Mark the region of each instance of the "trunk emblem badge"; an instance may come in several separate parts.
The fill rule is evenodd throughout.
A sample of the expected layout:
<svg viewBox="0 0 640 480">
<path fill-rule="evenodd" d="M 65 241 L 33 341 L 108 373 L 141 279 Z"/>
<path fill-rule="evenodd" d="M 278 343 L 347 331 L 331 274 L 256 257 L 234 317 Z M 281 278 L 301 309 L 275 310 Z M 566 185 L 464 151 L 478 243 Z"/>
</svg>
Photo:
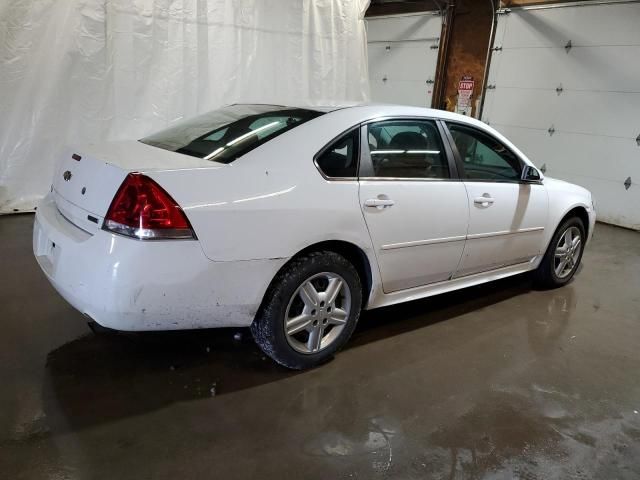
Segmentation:
<svg viewBox="0 0 640 480">
<path fill-rule="evenodd" d="M 72 173 L 68 170 L 63 173 L 63 178 L 65 181 L 69 181 L 72 177 Z"/>
</svg>

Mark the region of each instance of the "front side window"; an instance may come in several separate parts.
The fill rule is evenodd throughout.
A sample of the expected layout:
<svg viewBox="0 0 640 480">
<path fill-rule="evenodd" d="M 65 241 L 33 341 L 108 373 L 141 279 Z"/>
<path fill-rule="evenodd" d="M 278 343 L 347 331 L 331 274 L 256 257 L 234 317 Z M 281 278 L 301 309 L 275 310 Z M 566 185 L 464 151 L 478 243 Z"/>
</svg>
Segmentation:
<svg viewBox="0 0 640 480">
<path fill-rule="evenodd" d="M 389 120 L 372 123 L 367 125 L 367 133 L 373 176 L 378 177 L 407 178 L 440 179 L 450 178 L 449 166 L 447 159 L 437 127 L 434 121 L 409 119 L 411 120 Z"/>
<path fill-rule="evenodd" d="M 297 126 L 321 115 L 319 111 L 270 105 L 232 105 L 205 114 L 186 121 L 180 122 L 169 128 L 140 140 L 143 143 L 164 149 L 222 163 L 229 163 L 275 137 Z"/>
<path fill-rule="evenodd" d="M 503 145 L 489 135 L 470 127 L 454 124 L 447 124 L 463 163 L 465 178 L 475 180 L 500 181 L 519 181 L 521 177 L 522 167 L 520 160 L 509 150 Z"/>
<path fill-rule="evenodd" d="M 357 176 L 358 156 L 359 129 L 356 129 L 346 134 L 336 141 L 323 152 L 316 160 L 318 167 L 325 176 L 336 178 L 352 178 Z"/>
</svg>

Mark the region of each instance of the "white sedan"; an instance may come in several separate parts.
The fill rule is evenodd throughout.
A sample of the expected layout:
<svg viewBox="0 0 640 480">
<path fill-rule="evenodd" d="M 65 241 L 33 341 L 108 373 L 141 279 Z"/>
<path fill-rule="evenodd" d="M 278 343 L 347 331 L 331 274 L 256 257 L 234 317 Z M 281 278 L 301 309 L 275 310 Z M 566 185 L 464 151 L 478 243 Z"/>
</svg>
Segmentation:
<svg viewBox="0 0 640 480">
<path fill-rule="evenodd" d="M 328 360 L 350 338 L 362 311 L 434 295 L 530 271 L 546 286 L 562 286 L 573 277 L 595 225 L 595 212 L 590 192 L 578 186 L 544 177 L 518 148 L 489 126 L 471 118 L 438 110 L 388 105 L 367 105 L 337 108 L 300 108 L 270 105 L 232 105 L 200 116 L 143 139 L 72 148 L 62 155 L 50 192 L 37 208 L 33 238 L 34 252 L 40 266 L 57 291 L 78 310 L 104 327 L 130 331 L 249 326 L 261 350 L 282 365 L 301 370 Z"/>
</svg>

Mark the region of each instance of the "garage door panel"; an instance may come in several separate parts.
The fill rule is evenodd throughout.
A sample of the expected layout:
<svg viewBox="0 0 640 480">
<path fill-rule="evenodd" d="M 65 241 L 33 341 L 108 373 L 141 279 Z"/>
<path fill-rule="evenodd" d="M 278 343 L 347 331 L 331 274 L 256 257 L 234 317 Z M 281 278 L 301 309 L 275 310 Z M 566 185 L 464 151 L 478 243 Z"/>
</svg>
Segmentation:
<svg viewBox="0 0 640 480">
<path fill-rule="evenodd" d="M 580 185 L 591 191 L 596 203 L 596 212 L 598 221 L 609 223 L 635 229 L 640 229 L 640 221 L 638 221 L 637 210 L 640 203 L 640 186 L 634 184 L 627 191 L 618 183 L 597 178 L 584 176 L 579 173 L 573 172 L 557 171 L 554 177 L 572 182 Z"/>
<path fill-rule="evenodd" d="M 598 201 L 598 215 L 601 220 L 632 228 L 640 228 L 640 188 L 634 184 L 627 191 L 623 185 L 626 177 L 640 183 L 640 148 L 636 141 L 640 129 L 640 2 L 629 3 L 589 4 L 565 6 L 558 8 L 513 8 L 510 14 L 498 16 L 496 43 L 503 49 L 492 54 L 489 81 L 497 87 L 487 91 L 483 118 L 512 140 L 538 166 L 545 164 L 547 175 L 580 184 L 590 189 Z M 573 47 L 567 51 L 563 47 L 570 39 Z M 548 130 L 552 125 L 555 129 L 552 136 Z M 563 90 L 558 93 L 554 90 L 561 85 Z"/>
<path fill-rule="evenodd" d="M 628 143 L 640 151 L 635 140 L 640 133 L 640 93 L 630 94 L 611 92 L 565 91 L 557 99 L 558 105 L 554 113 L 553 122 L 556 130 L 568 131 L 593 135 L 602 135 L 612 137 L 626 137 Z"/>
<path fill-rule="evenodd" d="M 406 42 L 395 43 L 391 45 L 389 50 L 386 49 L 386 45 L 380 44 L 370 45 L 369 50 L 370 72 L 370 78 L 385 77 L 406 80 L 415 80 L 417 77 L 426 79 L 433 74 L 431 66 L 437 59 L 437 50 L 430 49 L 431 42 L 424 41 Z"/>
<path fill-rule="evenodd" d="M 380 80 L 370 80 L 371 95 L 377 102 L 386 103 L 395 103 L 404 105 L 419 106 L 431 105 L 432 89 L 422 81 L 414 81 L 388 80 L 384 82 Z"/>
<path fill-rule="evenodd" d="M 563 59 L 559 59 L 558 51 L 551 49 L 540 49 L 525 51 L 518 49 L 508 49 L 494 54 L 492 58 L 490 82 L 498 87 L 539 88 L 555 89 L 559 84 L 557 69 L 564 67 Z M 543 70 L 539 69 L 541 64 L 549 66 Z M 494 63 L 494 59 L 500 59 L 500 64 Z"/>
<path fill-rule="evenodd" d="M 560 84 L 565 89 L 581 89 L 640 92 L 640 61 L 640 45 L 616 47 L 611 46 L 580 48 L 573 49 L 568 53 L 562 48 L 519 49 L 509 48 L 493 55 L 492 60 L 490 82 L 499 87 L 542 88 L 556 89 Z"/>
<path fill-rule="evenodd" d="M 640 44 L 624 46 L 608 46 L 577 48 L 568 54 L 573 60 L 563 72 L 568 88 L 616 91 L 640 92 L 640 64 L 638 60 L 640 56 Z M 638 39 L 640 42 L 640 7 L 638 17 Z"/>
<path fill-rule="evenodd" d="M 580 185 L 591 191 L 596 201 L 598 220 L 631 228 L 640 229 L 640 223 L 637 212 L 640 201 L 640 185 L 634 183 L 627 191 L 624 186 L 624 180 L 628 177 L 640 179 L 640 147 L 636 153 L 628 144 L 613 145 L 609 142 L 603 142 L 603 138 L 561 133 L 551 137 L 544 131 L 492 124 L 495 128 L 516 144 L 539 167 L 546 166 L 546 175 Z M 611 153 L 612 149 L 637 158 L 637 166 L 630 169 Z M 558 157 L 560 151 L 570 152 Z"/>
<path fill-rule="evenodd" d="M 640 44 L 640 36 L 638 28 L 638 4 L 619 4 L 611 5 L 576 6 L 561 8 L 535 9 L 513 9 L 509 15 L 500 16 L 509 22 L 505 25 L 505 33 L 503 37 L 498 37 L 511 47 L 523 47 L 564 46 L 570 39 L 575 46 L 612 45 L 628 45 L 629 41 L 635 39 L 635 45 Z"/>
<path fill-rule="evenodd" d="M 625 179 L 630 176 L 640 179 L 640 147 L 624 139 L 610 139 L 600 136 L 583 135 L 560 132 L 549 138 L 549 149 L 552 153 L 547 163 L 547 173 L 554 177 L 554 171 L 574 172 L 578 175 L 593 177 L 617 183 L 621 190 L 625 190 L 623 184 Z M 623 158 L 633 158 L 637 162 L 624 162 L 619 160 Z"/>
<path fill-rule="evenodd" d="M 553 144 L 548 141 L 549 135 L 547 130 L 527 128 L 511 125 L 505 125 L 497 124 L 492 122 L 491 126 L 507 137 L 512 142 L 539 168 L 548 163 L 550 159 L 554 158 Z"/>
<path fill-rule="evenodd" d="M 630 145 L 636 146 L 636 138 L 640 133 L 640 94 L 628 94 L 612 92 L 566 91 L 559 95 L 554 91 L 504 88 L 499 90 L 489 92 L 483 118 L 491 123 L 505 125 L 511 125 L 540 129 L 546 132 L 552 125 L 557 133 L 561 131 L 611 137 L 624 137 Z M 500 97 L 498 102 L 492 101 L 495 96 Z"/>
<path fill-rule="evenodd" d="M 431 106 L 432 90 L 438 55 L 438 48 L 441 29 L 441 17 L 430 12 L 418 14 L 372 18 L 367 19 L 369 72 L 371 100 L 375 102 L 393 103 L 426 107 Z"/>
<path fill-rule="evenodd" d="M 640 167 L 630 170 L 623 168 L 623 164 L 611 158 L 610 143 L 598 143 L 598 137 L 581 141 L 570 134 L 549 137 L 547 132 L 493 124 L 491 125 L 517 145 L 539 167 L 546 165 L 546 175 L 580 185 L 591 191 L 596 201 L 598 220 L 631 228 L 640 229 L 637 211 L 640 204 L 640 185 L 634 184 L 626 191 L 623 181 L 629 176 L 640 179 Z M 572 153 L 558 157 L 557 152 L 573 150 Z M 606 171 L 607 178 L 599 178 Z M 611 164 L 615 168 L 608 168 Z M 633 154 L 632 149 L 628 154 Z"/>
<path fill-rule="evenodd" d="M 546 131 L 495 124 L 491 125 L 502 133 L 521 149 L 538 167 L 546 164 L 546 173 L 551 176 L 556 176 L 556 171 L 573 172 L 577 174 L 600 178 L 615 182 L 622 188 L 624 180 L 629 177 L 640 179 L 640 149 L 635 142 L 628 139 L 578 134 L 560 131 L 551 136 Z M 620 161 L 622 158 L 635 160 L 630 162 Z"/>
<path fill-rule="evenodd" d="M 403 16 L 395 17 L 367 18 L 367 36 L 369 42 L 380 42 L 397 41 L 419 39 L 432 39 L 440 36 L 441 28 L 441 17 L 431 12 L 421 15 Z"/>
<path fill-rule="evenodd" d="M 527 90 L 511 88 L 501 88 L 487 93 L 487 98 L 497 97 L 497 101 L 488 101 L 483 114 L 483 119 L 493 124 L 521 126 L 546 130 L 552 125 L 556 110 L 558 99 L 556 92 L 551 90 Z"/>
<path fill-rule="evenodd" d="M 502 21 L 497 23 L 495 29 L 495 34 L 494 45 L 498 46 L 503 44 L 503 40 L 505 35 L 506 26 L 506 22 Z M 503 57 L 504 56 L 494 51 L 491 58 L 491 62 L 490 75 L 496 71 L 500 71 L 500 65 Z M 493 83 L 490 76 L 489 79 L 489 83 Z"/>
</svg>

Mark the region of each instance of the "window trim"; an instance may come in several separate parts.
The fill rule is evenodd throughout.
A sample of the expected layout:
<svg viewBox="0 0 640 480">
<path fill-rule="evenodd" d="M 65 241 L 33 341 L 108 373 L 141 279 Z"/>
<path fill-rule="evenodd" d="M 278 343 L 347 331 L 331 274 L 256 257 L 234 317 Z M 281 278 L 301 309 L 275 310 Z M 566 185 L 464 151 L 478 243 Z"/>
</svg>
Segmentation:
<svg viewBox="0 0 640 480">
<path fill-rule="evenodd" d="M 358 181 L 361 162 L 361 157 L 362 143 L 360 130 L 361 124 L 359 123 L 343 131 L 334 137 L 321 148 L 313 157 L 313 163 L 320 174 L 325 180 L 330 182 L 337 181 Z M 358 130 L 357 140 L 358 138 L 356 157 L 355 161 L 357 162 L 356 167 L 356 175 L 352 177 L 332 177 L 325 174 L 318 164 L 318 158 L 331 148 L 336 142 L 347 135 L 352 133 L 357 130 Z"/>
<path fill-rule="evenodd" d="M 445 137 L 444 130 L 440 124 L 442 120 L 437 117 L 427 116 L 403 115 L 399 116 L 384 116 L 372 118 L 365 121 L 360 124 L 361 129 L 360 138 L 360 160 L 358 174 L 365 170 L 367 175 L 363 176 L 359 175 L 358 179 L 365 181 L 398 181 L 421 182 L 456 182 L 461 181 L 456 163 L 448 141 Z M 407 177 L 378 177 L 373 174 L 373 166 L 370 153 L 367 135 L 367 126 L 372 123 L 376 123 L 384 121 L 396 121 L 409 121 L 413 120 L 424 121 L 432 121 L 435 125 L 439 135 L 444 151 L 450 174 L 449 178 Z"/>
<path fill-rule="evenodd" d="M 501 183 L 524 184 L 530 185 L 533 184 L 542 184 L 542 181 L 534 182 L 529 182 L 523 181 L 521 177 L 517 180 L 501 179 L 474 179 L 465 177 L 465 172 L 464 163 L 448 125 L 456 125 L 477 132 L 489 138 L 510 152 L 519 162 L 521 169 L 520 176 L 522 176 L 522 172 L 525 166 L 530 165 L 520 156 L 489 132 L 483 130 L 467 123 L 453 120 L 453 121 L 442 119 L 442 126 L 445 131 L 447 140 L 453 153 L 458 168 L 460 179 L 465 182 L 484 183 Z"/>
</svg>

